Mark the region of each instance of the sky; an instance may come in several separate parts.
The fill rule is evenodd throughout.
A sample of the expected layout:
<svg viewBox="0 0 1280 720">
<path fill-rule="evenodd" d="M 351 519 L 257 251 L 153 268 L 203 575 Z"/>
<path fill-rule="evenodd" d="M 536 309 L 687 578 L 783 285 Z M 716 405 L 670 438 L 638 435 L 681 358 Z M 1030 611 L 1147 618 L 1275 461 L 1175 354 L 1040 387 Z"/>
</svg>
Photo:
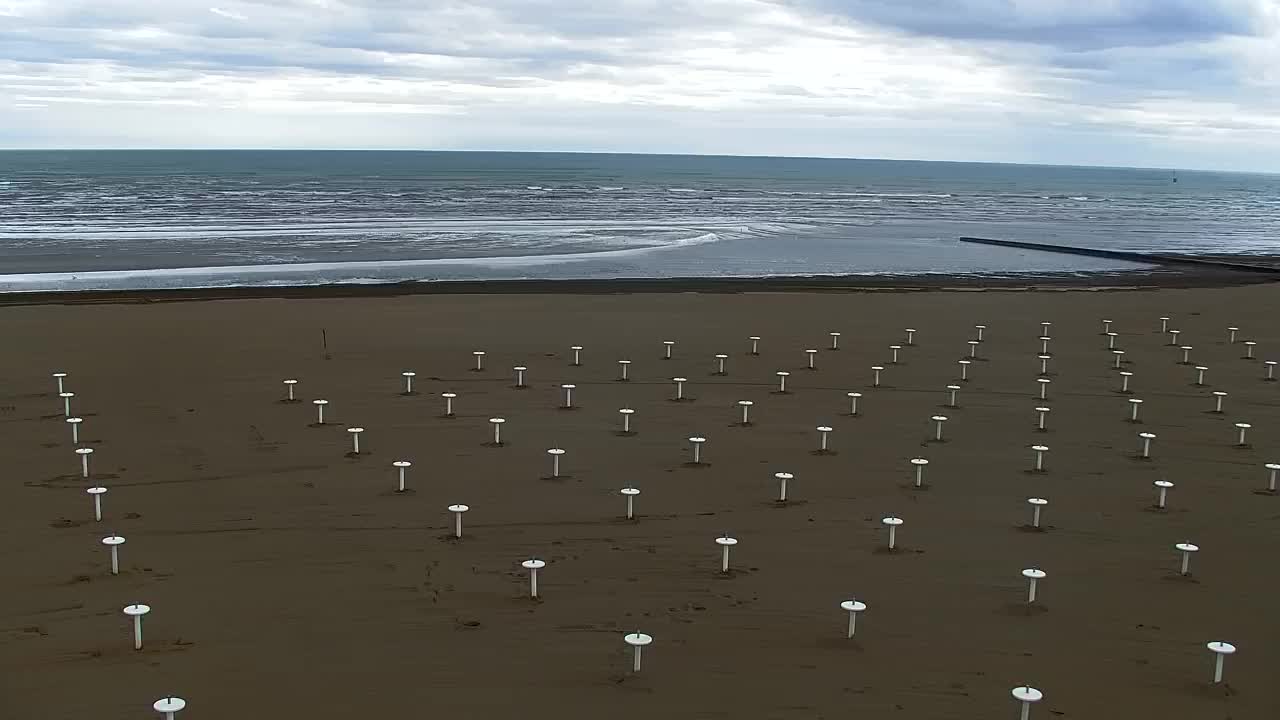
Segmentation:
<svg viewBox="0 0 1280 720">
<path fill-rule="evenodd" d="M 0 0 L 0 148 L 320 148 L 514 150 L 823 156 L 1193 168 L 1280 172 L 1280 0 Z"/>
</svg>

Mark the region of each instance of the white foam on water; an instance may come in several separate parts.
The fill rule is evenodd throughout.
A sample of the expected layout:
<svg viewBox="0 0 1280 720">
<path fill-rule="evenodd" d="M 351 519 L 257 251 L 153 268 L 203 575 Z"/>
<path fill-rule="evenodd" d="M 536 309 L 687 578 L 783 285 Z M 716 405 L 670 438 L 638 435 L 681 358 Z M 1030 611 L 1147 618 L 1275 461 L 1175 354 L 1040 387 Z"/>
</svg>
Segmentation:
<svg viewBox="0 0 1280 720">
<path fill-rule="evenodd" d="M 0 275 L 0 291 L 14 292 L 162 287 L 180 287 L 189 288 L 298 283 L 288 278 L 329 273 L 348 273 L 364 271 L 390 271 L 438 267 L 469 267 L 499 269 L 540 266 L 630 257 L 720 242 L 725 239 L 770 233 L 777 228 L 752 228 L 743 226 L 732 232 L 706 232 L 657 244 L 608 250 L 527 255 L 484 256 L 399 260 L 289 263 L 71 272 L 11 274 Z M 367 278 L 366 282 L 388 282 L 393 280 Z M 228 284 L 227 279 L 234 277 L 243 281 Z"/>
</svg>

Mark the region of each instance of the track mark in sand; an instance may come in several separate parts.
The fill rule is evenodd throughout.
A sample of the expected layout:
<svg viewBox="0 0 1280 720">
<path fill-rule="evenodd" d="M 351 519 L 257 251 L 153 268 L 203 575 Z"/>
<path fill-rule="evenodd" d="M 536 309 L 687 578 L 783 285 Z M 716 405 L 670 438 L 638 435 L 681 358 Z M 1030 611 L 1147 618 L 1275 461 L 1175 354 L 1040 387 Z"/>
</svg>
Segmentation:
<svg viewBox="0 0 1280 720">
<path fill-rule="evenodd" d="M 613 628 L 598 627 L 592 624 L 570 624 L 566 625 L 559 625 L 554 627 L 555 631 L 568 632 L 580 632 L 603 633 L 613 634 L 618 631 Z"/>
<path fill-rule="evenodd" d="M 221 475 L 186 478 L 180 478 L 124 483 L 120 486 L 134 487 L 190 483 L 215 482 L 227 480 L 245 480 L 252 479 L 256 474 Z M 265 474 L 274 475 L 301 472 L 323 470 L 329 466 L 323 465 L 297 465 L 267 470 Z M 99 475 L 98 477 L 107 477 Z"/>
<path fill-rule="evenodd" d="M 167 532 L 159 532 L 153 534 L 158 536 L 173 535 L 193 535 L 216 534 L 243 532 L 257 532 L 265 530 L 303 530 L 312 528 L 267 528 L 252 526 L 243 528 L 221 528 L 190 530 L 182 530 Z"/>
<path fill-rule="evenodd" d="M 24 481 L 23 486 L 26 487 L 52 489 L 79 488 L 84 486 L 85 480 L 80 474 L 70 474 L 57 476 L 43 480 L 35 481 Z M 112 473 L 94 473 L 92 477 L 96 480 L 101 479 L 117 479 L 119 475 Z"/>
<path fill-rule="evenodd" d="M 88 523 L 86 521 L 77 521 L 66 518 L 59 518 L 61 519 L 49 523 L 50 527 L 58 529 L 64 529 L 80 527 Z"/>
</svg>

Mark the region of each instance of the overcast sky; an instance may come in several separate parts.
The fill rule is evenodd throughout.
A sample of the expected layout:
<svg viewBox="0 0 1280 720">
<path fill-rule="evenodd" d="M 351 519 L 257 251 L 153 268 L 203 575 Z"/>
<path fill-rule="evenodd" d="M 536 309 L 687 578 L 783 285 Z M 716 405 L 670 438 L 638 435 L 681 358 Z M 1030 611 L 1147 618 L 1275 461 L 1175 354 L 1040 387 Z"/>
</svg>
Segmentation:
<svg viewBox="0 0 1280 720">
<path fill-rule="evenodd" d="M 1280 171 L 1280 0 L 0 0 L 0 147 L 208 147 L 559 150 L 874 157 L 1206 168 Z"/>
</svg>

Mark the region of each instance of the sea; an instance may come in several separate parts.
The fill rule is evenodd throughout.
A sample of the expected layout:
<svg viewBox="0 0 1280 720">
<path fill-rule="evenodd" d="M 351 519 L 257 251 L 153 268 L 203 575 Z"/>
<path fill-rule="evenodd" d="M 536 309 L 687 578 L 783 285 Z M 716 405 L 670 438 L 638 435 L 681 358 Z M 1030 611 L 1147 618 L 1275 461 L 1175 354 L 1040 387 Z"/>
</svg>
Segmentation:
<svg viewBox="0 0 1280 720">
<path fill-rule="evenodd" d="M 426 282 L 465 280 L 754 277 L 841 275 L 1018 275 L 1135 272 L 1150 268 L 1140 263 L 960 243 L 958 237 L 972 236 L 1130 251 L 1280 256 L 1280 176 L 1164 170 L 876 160 L 556 153 L 293 151 L 0 151 L 0 292 Z"/>
</svg>

